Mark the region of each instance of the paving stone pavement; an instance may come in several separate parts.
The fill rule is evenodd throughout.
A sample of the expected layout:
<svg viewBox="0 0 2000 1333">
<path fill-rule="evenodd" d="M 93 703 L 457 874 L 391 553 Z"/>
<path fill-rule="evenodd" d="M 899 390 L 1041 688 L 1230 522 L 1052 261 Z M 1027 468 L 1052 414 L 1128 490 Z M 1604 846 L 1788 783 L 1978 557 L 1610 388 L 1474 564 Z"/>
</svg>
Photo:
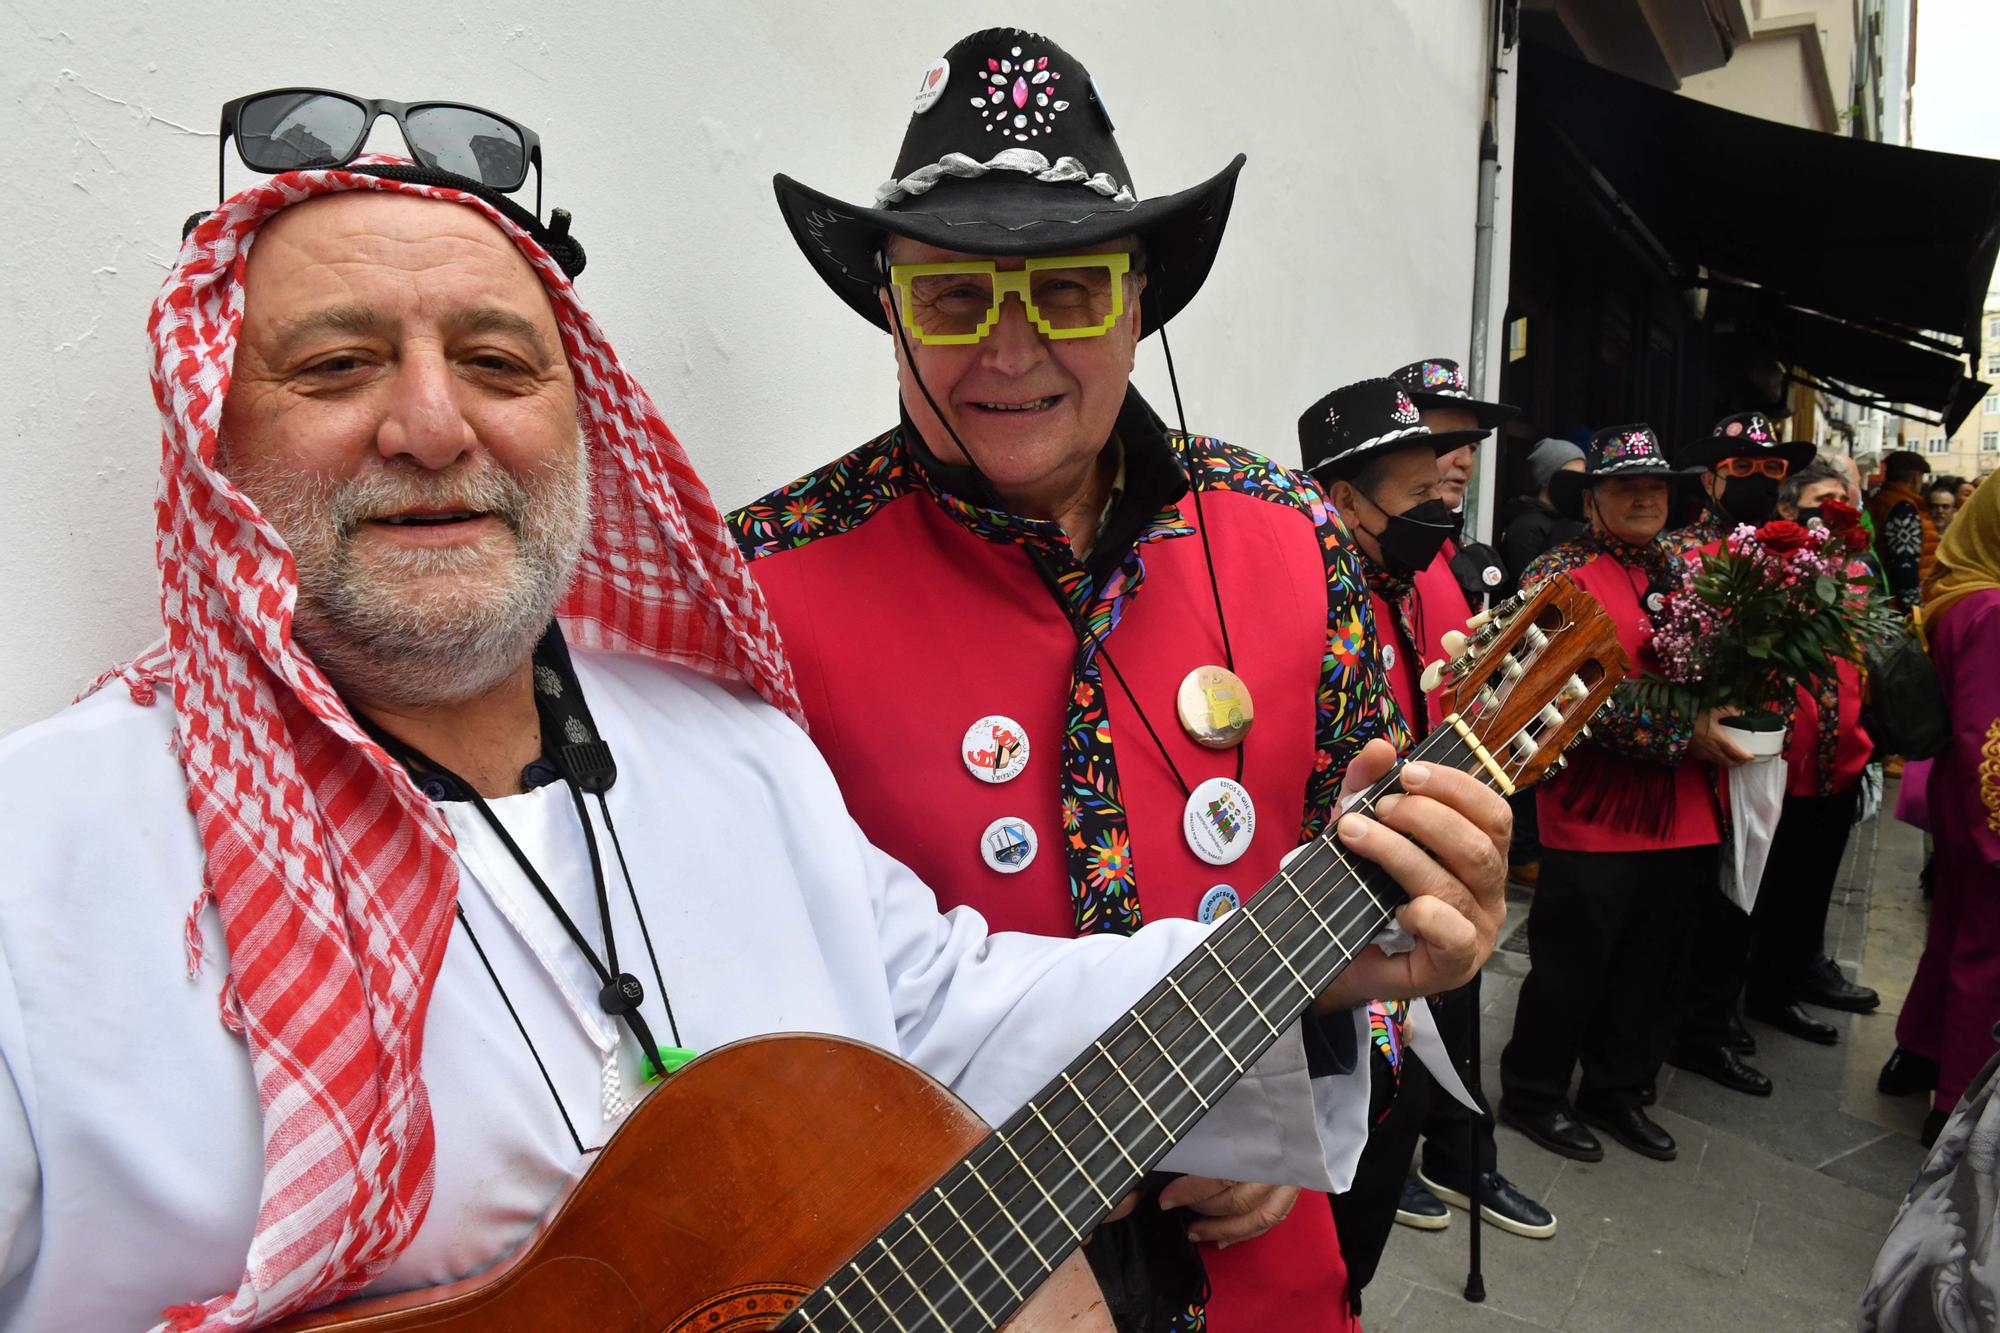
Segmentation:
<svg viewBox="0 0 2000 1333">
<path fill-rule="evenodd" d="M 1455 1210 L 1450 1228 L 1430 1234 L 1396 1226 L 1363 1306 L 1368 1333 L 1441 1333 L 1534 1330 L 1754 1330 L 1758 1333 L 1852 1329 L 1858 1297 L 1879 1244 L 1924 1154 L 1915 1137 L 1926 1107 L 1922 1099 L 1888 1099 L 1875 1092 L 1873 1079 L 1893 1044 L 1893 1024 L 1922 943 L 1925 908 L 1915 884 L 1924 852 L 1920 833 L 1884 817 L 1856 827 L 1827 926 L 1828 951 L 1885 998 L 1881 1012 L 1863 1017 L 1815 1010 L 1842 1030 L 1838 1047 L 1816 1047 L 1752 1023 L 1759 1047 L 1753 1059 L 1777 1084 L 1772 1098 L 1751 1098 L 1669 1067 L 1662 1071 L 1656 1118 L 1678 1139 L 1679 1160 L 1658 1164 L 1607 1140 L 1605 1161 L 1586 1165 L 1548 1154 L 1503 1125 L 1498 1131 L 1500 1170 L 1559 1217 L 1558 1233 L 1542 1242 L 1482 1229 L 1485 1303 L 1466 1302 L 1467 1218 Z M 1487 968 L 1481 1033 L 1482 1077 L 1489 1096 L 1498 1093 L 1497 1057 L 1510 1032 L 1526 955 L 1501 950 Z M 1526 914 L 1523 900 L 1510 902 L 1510 929 Z"/>
</svg>

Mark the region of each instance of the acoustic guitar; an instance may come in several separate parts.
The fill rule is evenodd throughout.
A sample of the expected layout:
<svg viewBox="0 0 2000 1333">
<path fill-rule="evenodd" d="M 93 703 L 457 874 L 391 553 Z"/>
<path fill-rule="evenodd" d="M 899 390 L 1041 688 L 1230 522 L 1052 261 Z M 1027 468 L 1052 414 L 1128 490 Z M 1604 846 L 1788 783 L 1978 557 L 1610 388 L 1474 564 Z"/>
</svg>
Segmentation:
<svg viewBox="0 0 2000 1333">
<path fill-rule="evenodd" d="M 493 1270 L 443 1288 L 365 1299 L 284 1322 L 283 1330 L 652 1333 L 908 1333 L 992 1329 L 1109 1328 L 1079 1249 L 1095 1227 L 1385 926 L 1406 895 L 1371 862 L 1350 860 L 1330 833 L 1304 844 L 1262 888 L 1002 1126 L 990 1128 L 930 1076 L 876 1049 L 828 1035 L 766 1035 L 699 1057 L 652 1092 L 618 1129 L 533 1238 Z M 1508 794 L 1553 771 L 1629 667 L 1611 624 L 1592 599 L 1559 576 L 1475 619 L 1457 657 L 1427 669 L 1425 683 L 1449 699 L 1442 724 L 1408 757 L 1467 770 Z M 1393 772 L 1359 798 L 1363 809 L 1397 789 Z"/>
</svg>

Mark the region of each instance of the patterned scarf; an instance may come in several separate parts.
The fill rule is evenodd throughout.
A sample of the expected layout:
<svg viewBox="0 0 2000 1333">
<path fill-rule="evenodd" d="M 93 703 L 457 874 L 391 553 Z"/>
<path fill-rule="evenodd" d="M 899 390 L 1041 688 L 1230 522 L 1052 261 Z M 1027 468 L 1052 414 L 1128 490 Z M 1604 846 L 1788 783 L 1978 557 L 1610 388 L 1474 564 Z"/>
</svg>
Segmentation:
<svg viewBox="0 0 2000 1333">
<path fill-rule="evenodd" d="M 476 209 L 513 241 L 547 287 L 572 372 L 590 461 L 595 523 L 558 617 L 572 645 L 643 654 L 750 687 L 799 718 L 790 671 L 760 597 L 708 494 L 654 404 L 623 369 L 551 257 L 484 201 L 457 191 L 330 169 L 276 176 L 226 201 L 190 234 L 152 312 L 153 386 L 164 424 L 157 543 L 165 640 L 113 673 L 142 705 L 170 686 L 189 801 L 206 854 L 206 883 L 187 920 L 190 976 L 201 966 L 196 917 L 211 902 L 222 918 L 232 971 L 222 990 L 224 1021 L 245 1036 L 263 1110 L 264 1184 L 257 1225 L 237 1290 L 164 1311 L 162 1329 L 212 1331 L 253 1325 L 350 1295 L 373 1281 L 415 1237 L 433 1189 L 435 1139 L 421 1063 L 425 1010 L 448 942 L 458 882 L 454 843 L 444 819 L 352 718 L 331 683 L 291 636 L 297 586 L 291 554 L 259 510 L 216 469 L 217 432 L 243 314 L 245 263 L 260 226 L 285 207 L 323 194 L 360 188 L 417 195 Z"/>
</svg>

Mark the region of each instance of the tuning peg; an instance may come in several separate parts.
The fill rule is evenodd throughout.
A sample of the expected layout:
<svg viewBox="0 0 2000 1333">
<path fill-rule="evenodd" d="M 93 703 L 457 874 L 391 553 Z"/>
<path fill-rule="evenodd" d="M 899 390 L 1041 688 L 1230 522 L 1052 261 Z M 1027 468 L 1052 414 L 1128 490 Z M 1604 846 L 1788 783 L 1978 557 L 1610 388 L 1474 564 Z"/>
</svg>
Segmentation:
<svg viewBox="0 0 2000 1333">
<path fill-rule="evenodd" d="M 1566 755 L 1560 755 L 1549 764 L 1547 771 L 1550 775 L 1559 774 L 1569 765 Z"/>
<path fill-rule="evenodd" d="M 1421 692 L 1427 695 L 1437 690 L 1442 682 L 1446 663 L 1441 659 L 1428 664 L 1421 675 L 1419 684 Z"/>
<path fill-rule="evenodd" d="M 1579 729 L 1578 740 L 1588 740 L 1592 735 L 1592 731 L 1589 725 L 1585 725 Z"/>
<path fill-rule="evenodd" d="M 1440 636 L 1440 646 L 1448 657 L 1456 659 L 1463 656 L 1468 645 L 1468 637 L 1464 632 L 1457 630 L 1447 630 Z"/>
<path fill-rule="evenodd" d="M 1467 630 L 1479 630 L 1485 626 L 1494 619 L 1496 608 L 1487 608 L 1480 611 L 1471 616 L 1465 623 Z"/>
</svg>

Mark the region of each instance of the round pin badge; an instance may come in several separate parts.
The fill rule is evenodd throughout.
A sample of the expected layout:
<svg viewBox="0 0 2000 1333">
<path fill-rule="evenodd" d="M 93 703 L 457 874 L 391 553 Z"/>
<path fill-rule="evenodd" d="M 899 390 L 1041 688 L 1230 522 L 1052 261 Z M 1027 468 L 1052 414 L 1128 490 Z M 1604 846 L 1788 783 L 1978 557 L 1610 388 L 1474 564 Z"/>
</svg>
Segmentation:
<svg viewBox="0 0 2000 1333">
<path fill-rule="evenodd" d="M 1038 838 L 1032 826 L 1019 817 L 1006 816 L 992 822 L 981 836 L 980 853 L 990 869 L 1003 874 L 1017 873 L 1031 864 L 1038 850 Z"/>
<path fill-rule="evenodd" d="M 913 113 L 920 115 L 928 112 L 940 99 L 949 80 L 950 67 L 946 58 L 940 57 L 925 72 L 913 102 Z"/>
<path fill-rule="evenodd" d="M 1026 731 L 1017 721 L 1003 715 L 989 715 L 980 718 L 967 729 L 961 744 L 961 756 L 969 771 L 981 781 L 996 784 L 1007 782 L 1020 774 L 1030 758 L 1030 747 Z"/>
<path fill-rule="evenodd" d="M 1248 848 L 1254 836 L 1256 819 L 1253 800 L 1243 786 L 1230 778 L 1214 777 L 1200 784 L 1189 798 L 1184 811 L 1184 836 L 1195 854 L 1210 865 L 1226 865 L 1240 858 Z"/>
<path fill-rule="evenodd" d="M 1241 744 L 1254 720 L 1254 706 L 1247 686 L 1235 673 L 1222 666 L 1210 665 L 1196 668 L 1184 678 L 1177 690 L 1176 709 L 1181 726 L 1188 736 L 1202 746 L 1212 749 L 1229 749 Z"/>
<path fill-rule="evenodd" d="M 1648 611 L 1657 614 L 1664 610 L 1666 598 L 1663 592 L 1654 591 L 1647 594 L 1645 598 L 1645 606 Z"/>
<path fill-rule="evenodd" d="M 1197 911 L 1197 920 L 1205 924 L 1213 922 L 1242 906 L 1241 899 L 1236 890 L 1227 885 L 1216 885 L 1206 892 L 1200 901 Z"/>
<path fill-rule="evenodd" d="M 1500 585 L 1504 578 L 1503 572 L 1497 565 L 1486 565 L 1481 572 L 1481 579 L 1488 587 L 1496 587 Z"/>
<path fill-rule="evenodd" d="M 1382 665 L 1385 670 L 1394 670 L 1397 658 L 1396 652 L 1393 645 L 1385 643 L 1382 647 L 1380 655 Z"/>
</svg>

